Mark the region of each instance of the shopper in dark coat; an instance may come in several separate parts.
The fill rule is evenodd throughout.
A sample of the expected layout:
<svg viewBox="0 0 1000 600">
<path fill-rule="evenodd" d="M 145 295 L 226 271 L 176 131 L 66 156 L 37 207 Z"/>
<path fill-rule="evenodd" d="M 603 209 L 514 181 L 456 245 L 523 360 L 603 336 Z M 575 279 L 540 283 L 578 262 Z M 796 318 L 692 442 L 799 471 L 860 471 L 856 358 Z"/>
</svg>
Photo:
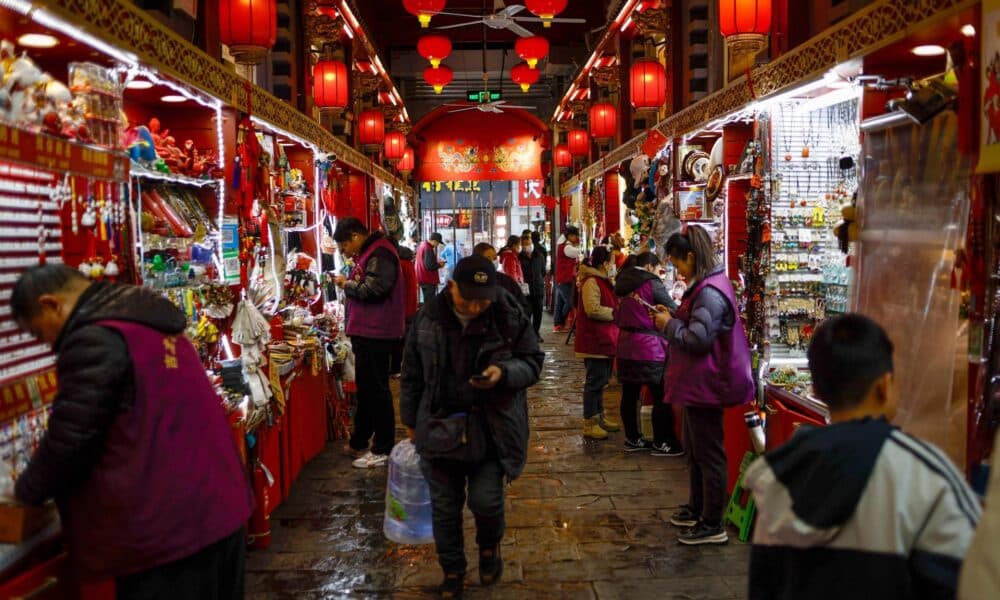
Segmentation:
<svg viewBox="0 0 1000 600">
<path fill-rule="evenodd" d="M 522 271 L 529 288 L 528 303 L 533 327 L 541 342 L 540 330 L 545 299 L 545 278 L 548 261 L 547 253 L 542 243 L 538 232 L 531 232 L 526 236 L 522 236 L 522 248 L 519 256 L 522 266 Z"/>
<path fill-rule="evenodd" d="M 499 270 L 496 273 L 497 281 L 497 285 L 507 291 L 516 299 L 518 304 L 526 312 L 529 308 L 528 300 L 522 291 L 521 285 L 511 276 Z M 485 241 L 476 245 L 473 249 L 473 255 L 481 256 L 485 258 L 495 265 L 498 260 L 498 254 L 495 248 L 490 244 Z"/>
<path fill-rule="evenodd" d="M 544 358 L 526 316 L 512 296 L 496 284 L 496 271 L 491 262 L 479 255 L 460 260 L 446 290 L 419 311 L 406 344 L 401 385 L 400 417 L 421 456 L 421 465 L 430 487 L 436 548 L 445 577 L 441 594 L 448 598 L 461 597 L 466 566 L 462 512 L 468 487 L 468 506 L 475 516 L 481 581 L 485 584 L 497 582 L 503 570 L 499 550 L 504 531 L 504 477 L 510 482 L 521 474 L 526 460 L 529 425 L 525 390 L 538 381 Z"/>
<path fill-rule="evenodd" d="M 242 599 L 244 585 L 245 525 L 253 506 L 252 494 L 223 409 L 192 344 L 182 335 L 187 324 L 184 314 L 159 293 L 137 286 L 90 282 L 77 271 L 61 264 L 29 268 L 14 286 L 10 300 L 11 313 L 20 326 L 56 351 L 59 388 L 43 439 L 25 471 L 18 478 L 14 492 L 20 501 L 34 505 L 55 498 L 72 559 L 82 579 L 116 579 L 118 599 L 198 598 L 210 588 L 213 598 Z"/>
</svg>

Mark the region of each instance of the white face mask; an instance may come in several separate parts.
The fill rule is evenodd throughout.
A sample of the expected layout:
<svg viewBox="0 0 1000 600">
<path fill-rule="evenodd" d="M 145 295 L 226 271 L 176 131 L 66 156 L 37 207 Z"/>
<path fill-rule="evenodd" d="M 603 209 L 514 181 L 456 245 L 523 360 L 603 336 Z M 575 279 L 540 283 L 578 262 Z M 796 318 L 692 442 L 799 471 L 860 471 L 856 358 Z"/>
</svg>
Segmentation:
<svg viewBox="0 0 1000 600">
<path fill-rule="evenodd" d="M 533 252 L 533 245 L 528 244 L 530 245 L 526 245 L 522 246 L 522 251 L 529 254 Z"/>
<path fill-rule="evenodd" d="M 609 277 L 614 278 L 617 274 L 617 268 L 615 264 L 614 263 L 610 263 L 607 270 Z"/>
</svg>

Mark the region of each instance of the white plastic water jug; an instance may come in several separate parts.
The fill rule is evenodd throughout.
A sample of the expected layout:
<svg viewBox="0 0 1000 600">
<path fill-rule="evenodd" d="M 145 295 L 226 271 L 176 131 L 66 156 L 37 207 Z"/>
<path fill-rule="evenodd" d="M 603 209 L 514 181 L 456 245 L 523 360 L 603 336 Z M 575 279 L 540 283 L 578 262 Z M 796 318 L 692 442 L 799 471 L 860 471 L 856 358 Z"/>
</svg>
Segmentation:
<svg viewBox="0 0 1000 600">
<path fill-rule="evenodd" d="M 383 530 L 387 538 L 400 544 L 424 544 L 433 542 L 432 521 L 432 514 L 429 489 L 420 468 L 420 459 L 412 443 L 406 439 L 396 444 L 391 453 L 389 461 L 385 516 Z"/>
</svg>

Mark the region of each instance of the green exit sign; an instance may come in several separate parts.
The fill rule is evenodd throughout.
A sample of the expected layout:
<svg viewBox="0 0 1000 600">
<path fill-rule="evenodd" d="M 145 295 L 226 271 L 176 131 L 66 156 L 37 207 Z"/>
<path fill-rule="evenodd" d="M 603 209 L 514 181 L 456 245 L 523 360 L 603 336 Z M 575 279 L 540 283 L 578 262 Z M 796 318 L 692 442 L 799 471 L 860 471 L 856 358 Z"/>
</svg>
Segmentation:
<svg viewBox="0 0 1000 600">
<path fill-rule="evenodd" d="M 485 103 L 498 101 L 502 99 L 502 95 L 500 91 L 491 90 L 489 91 L 484 90 L 480 91 L 467 91 L 467 100 L 471 102 Z"/>
</svg>

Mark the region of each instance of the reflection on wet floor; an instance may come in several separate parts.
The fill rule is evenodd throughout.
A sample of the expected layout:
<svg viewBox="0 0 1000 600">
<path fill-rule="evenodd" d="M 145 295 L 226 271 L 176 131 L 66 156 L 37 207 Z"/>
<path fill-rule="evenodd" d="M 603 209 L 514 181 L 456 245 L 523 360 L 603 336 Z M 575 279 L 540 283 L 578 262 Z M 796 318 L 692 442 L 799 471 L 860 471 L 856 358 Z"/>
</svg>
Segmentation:
<svg viewBox="0 0 1000 600">
<path fill-rule="evenodd" d="M 749 547 L 732 539 L 728 546 L 686 547 L 676 544 L 676 529 L 667 522 L 670 514 L 687 497 L 687 476 L 684 459 L 626 455 L 622 451 L 623 433 L 615 433 L 605 442 L 584 441 L 579 434 L 584 366 L 564 343 L 565 335 L 551 335 L 544 346 L 547 356 L 544 377 L 528 394 L 532 427 L 528 463 L 523 476 L 507 489 L 507 530 L 502 550 L 506 565 L 501 583 L 489 589 L 479 587 L 471 513 L 466 515 L 466 540 L 470 569 L 466 581 L 466 598 L 629 598 L 728 600 L 745 598 Z M 247 597 L 251 599 L 388 598 L 433 598 L 442 575 L 431 546 L 400 546 L 386 540 L 382 532 L 386 469 L 359 471 L 339 452 L 344 442 L 331 442 L 325 452 L 306 467 L 287 501 L 272 516 L 272 546 L 267 550 L 251 552 L 248 558 Z M 606 396 L 606 411 L 616 415 L 620 390 L 614 383 Z"/>
</svg>

